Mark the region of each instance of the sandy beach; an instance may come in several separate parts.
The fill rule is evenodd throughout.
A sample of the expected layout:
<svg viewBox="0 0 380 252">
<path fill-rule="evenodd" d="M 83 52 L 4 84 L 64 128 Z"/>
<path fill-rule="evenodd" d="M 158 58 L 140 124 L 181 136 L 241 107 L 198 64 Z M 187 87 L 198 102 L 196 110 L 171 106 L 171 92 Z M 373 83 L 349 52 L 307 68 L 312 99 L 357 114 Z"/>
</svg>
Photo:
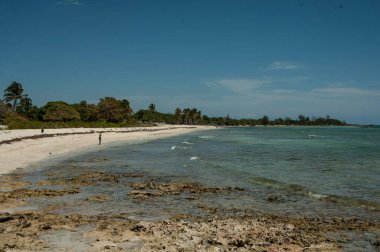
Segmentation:
<svg viewBox="0 0 380 252">
<path fill-rule="evenodd" d="M 102 146 L 112 142 L 156 139 L 160 138 L 173 136 L 200 130 L 210 129 L 212 127 L 200 126 L 184 126 L 167 125 L 163 126 L 139 128 L 77 128 L 55 129 L 46 129 L 43 134 L 40 129 L 16 130 L 0 130 L 0 160 L 2 160 L 2 164 L 0 168 L 0 174 L 4 174 L 19 168 L 24 168 L 34 163 L 45 159 L 80 150 L 84 150 L 87 147 L 98 146 L 98 141 L 99 133 L 102 132 Z"/>
</svg>

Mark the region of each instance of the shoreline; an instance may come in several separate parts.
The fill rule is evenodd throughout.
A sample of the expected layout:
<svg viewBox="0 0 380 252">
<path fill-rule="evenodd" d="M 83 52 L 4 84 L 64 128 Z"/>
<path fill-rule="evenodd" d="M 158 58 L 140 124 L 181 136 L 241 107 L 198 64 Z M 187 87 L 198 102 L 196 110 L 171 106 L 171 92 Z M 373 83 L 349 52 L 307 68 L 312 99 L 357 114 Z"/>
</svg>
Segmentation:
<svg viewBox="0 0 380 252">
<path fill-rule="evenodd" d="M 54 129 L 46 129 L 44 134 L 39 129 L 17 130 L 8 130 L 0 131 L 0 159 L 5 166 L 0 167 L 0 175 L 8 173 L 20 168 L 25 168 L 37 162 L 42 161 L 48 158 L 70 153 L 90 147 L 98 146 L 98 135 L 102 131 L 102 145 L 117 142 L 140 140 L 151 140 L 174 136 L 202 130 L 214 129 L 216 127 L 202 126 L 164 125 L 166 126 L 135 128 L 137 127 L 127 128 L 76 128 Z"/>
<path fill-rule="evenodd" d="M 243 197 L 254 197 L 260 199 L 256 192 L 238 184 L 225 185 L 221 184 L 213 185 L 159 173 L 151 173 L 128 162 L 119 163 L 123 169 L 104 169 L 111 160 L 100 155 L 90 155 L 83 166 L 70 159 L 62 165 L 41 172 L 30 177 L 26 172 L 17 172 L 0 175 L 0 251 L 18 250 L 23 251 L 211 251 L 352 251 L 360 250 L 377 251 L 380 246 L 380 223 L 375 219 L 362 218 L 343 214 L 328 216 L 316 212 L 312 215 L 293 215 L 286 212 L 276 213 L 259 209 L 253 204 L 248 207 L 238 204 L 218 204 L 219 200 Z M 205 133 L 200 130 L 215 129 L 212 127 L 184 127 L 168 125 L 164 127 L 136 128 L 101 129 L 80 129 L 46 130 L 43 136 L 39 130 L 13 131 L 0 138 L 0 157 L 6 148 L 12 148 L 15 160 L 24 159 L 29 152 L 35 155 L 46 155 L 66 159 L 64 153 L 75 154 L 79 151 L 100 150 L 113 145 L 107 143 L 137 142 L 181 135 L 193 132 L 200 132 L 196 137 Z M 276 193 L 269 193 L 266 199 L 274 208 L 290 199 L 277 198 Z M 103 131 L 103 142 L 106 146 L 98 146 L 99 131 Z M 53 148 L 57 148 L 57 152 L 45 153 Z M 49 163 L 48 158 L 41 161 Z"/>
</svg>

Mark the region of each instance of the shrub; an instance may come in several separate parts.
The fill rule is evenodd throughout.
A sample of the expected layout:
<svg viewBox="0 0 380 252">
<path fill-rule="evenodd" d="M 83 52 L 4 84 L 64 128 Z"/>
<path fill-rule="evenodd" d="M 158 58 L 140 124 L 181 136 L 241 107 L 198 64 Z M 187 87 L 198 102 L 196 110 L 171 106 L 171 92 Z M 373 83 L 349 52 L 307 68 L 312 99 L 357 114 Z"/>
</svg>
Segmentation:
<svg viewBox="0 0 380 252">
<path fill-rule="evenodd" d="M 66 103 L 61 101 L 57 101 L 55 102 L 48 102 L 42 109 L 42 118 L 44 121 L 61 122 L 65 122 L 77 120 L 80 120 L 80 114 L 73 108 Z"/>
</svg>

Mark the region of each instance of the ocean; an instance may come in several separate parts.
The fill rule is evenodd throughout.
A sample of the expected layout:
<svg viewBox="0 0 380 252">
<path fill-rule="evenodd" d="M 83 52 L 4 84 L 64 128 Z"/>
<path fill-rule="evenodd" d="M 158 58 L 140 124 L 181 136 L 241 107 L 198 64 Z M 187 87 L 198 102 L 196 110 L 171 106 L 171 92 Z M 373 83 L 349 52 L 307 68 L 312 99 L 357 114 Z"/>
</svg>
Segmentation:
<svg viewBox="0 0 380 252">
<path fill-rule="evenodd" d="M 37 181 L 56 179 L 72 179 L 86 172 L 101 172 L 117 175 L 119 179 L 118 183 L 99 182 L 81 187 L 81 193 L 55 198 L 35 198 L 28 207 L 43 208 L 54 204 L 59 206 L 54 211 L 61 213 L 111 214 L 125 213 L 131 218 L 141 220 L 161 220 L 177 214 L 190 214 L 194 216 L 207 216 L 208 212 L 203 209 L 216 209 L 226 216 L 236 213 L 262 213 L 306 217 L 356 217 L 380 222 L 380 128 L 337 127 L 237 127 L 207 130 L 179 136 L 150 141 L 121 142 L 92 148 L 86 151 L 50 161 L 29 169 L 23 180 L 31 182 L 30 188 L 41 188 Z M 170 194 L 143 200 L 137 200 L 130 197 L 131 183 L 148 182 L 159 183 L 193 183 L 212 188 L 238 188 L 217 194 L 203 194 L 194 198 L 187 193 Z M 92 195 L 108 196 L 109 200 L 102 202 L 85 201 Z M 50 184 L 41 187 L 57 189 L 64 186 L 58 184 Z"/>
</svg>

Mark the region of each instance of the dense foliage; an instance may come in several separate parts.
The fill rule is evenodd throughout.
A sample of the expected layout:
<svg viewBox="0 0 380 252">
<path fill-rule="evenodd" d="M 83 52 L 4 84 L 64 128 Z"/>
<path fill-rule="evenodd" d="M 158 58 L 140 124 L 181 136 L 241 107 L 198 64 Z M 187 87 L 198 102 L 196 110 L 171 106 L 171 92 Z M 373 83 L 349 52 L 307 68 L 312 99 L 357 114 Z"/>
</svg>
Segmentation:
<svg viewBox="0 0 380 252">
<path fill-rule="evenodd" d="M 254 126 L 261 125 L 265 126 L 269 125 L 274 126 L 281 126 L 279 125 L 288 126 L 343 126 L 347 125 L 346 122 L 331 118 L 327 115 L 324 119 L 324 117 L 312 117 L 312 119 L 302 120 L 298 120 L 287 117 L 283 118 L 279 118 L 271 120 L 266 115 L 261 118 L 257 119 L 245 119 L 247 118 L 239 119 L 232 119 L 228 116 L 224 117 L 210 118 L 204 118 L 203 121 L 207 122 L 207 124 L 231 126 Z"/>
<path fill-rule="evenodd" d="M 110 97 L 103 97 L 105 98 L 101 98 L 99 102 L 97 108 L 98 106 L 99 119 L 105 121 L 110 122 L 114 122 L 118 123 L 123 122 L 127 122 L 130 118 L 133 111 L 132 110 L 129 105 L 129 101 L 125 99 L 121 100 L 117 100 L 116 98 Z"/>
<path fill-rule="evenodd" d="M 87 101 L 81 101 L 80 103 L 74 104 L 72 106 L 80 115 L 81 122 L 82 121 L 89 122 L 93 122 L 101 120 L 100 119 L 98 112 L 98 106 L 94 104 L 88 104 Z"/>
<path fill-rule="evenodd" d="M 80 114 L 72 107 L 68 104 L 62 101 L 56 101 L 54 102 L 49 102 L 44 106 L 41 108 L 39 117 L 44 121 L 59 122 L 66 122 L 71 121 L 80 120 Z"/>
<path fill-rule="evenodd" d="M 34 105 L 28 95 L 24 94 L 24 90 L 21 83 L 13 82 L 4 90 L 4 100 L 0 102 L 0 124 L 5 124 L 10 128 L 47 128 L 70 127 L 107 127 L 130 126 L 139 126 L 152 125 L 156 123 L 198 125 L 234 126 L 279 125 L 337 125 L 339 126 L 346 125 L 346 123 L 329 117 L 314 117 L 310 118 L 300 114 L 297 119 L 292 119 L 288 117 L 271 120 L 266 115 L 261 118 L 255 119 L 233 119 L 228 116 L 223 117 L 210 117 L 203 115 L 201 111 L 195 108 L 177 108 L 171 113 L 161 113 L 156 110 L 156 104 L 150 103 L 147 109 L 142 109 L 134 113 L 128 100 L 124 99 L 120 100 L 113 97 L 108 97 L 100 98 L 98 104 L 90 104 L 86 101 L 81 101 L 78 103 L 71 104 L 61 101 L 51 101 L 40 108 Z"/>
</svg>

